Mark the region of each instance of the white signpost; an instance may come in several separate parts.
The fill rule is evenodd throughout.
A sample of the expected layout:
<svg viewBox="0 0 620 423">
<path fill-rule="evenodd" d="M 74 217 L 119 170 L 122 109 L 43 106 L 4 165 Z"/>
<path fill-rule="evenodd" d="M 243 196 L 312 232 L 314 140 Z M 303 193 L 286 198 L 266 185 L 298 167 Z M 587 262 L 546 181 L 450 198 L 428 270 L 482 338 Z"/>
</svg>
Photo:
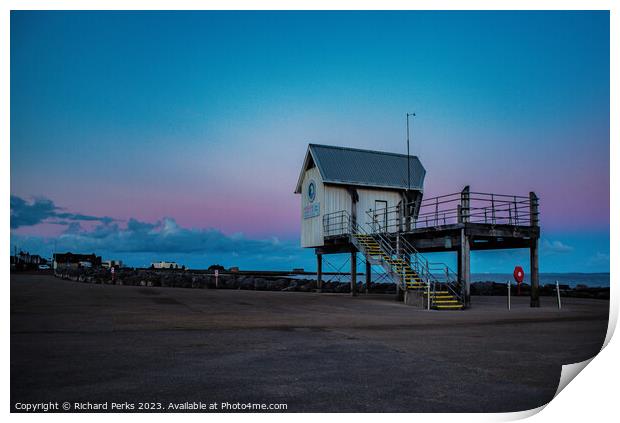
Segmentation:
<svg viewBox="0 0 620 423">
<path fill-rule="evenodd" d="M 219 270 L 217 269 L 214 270 L 215 280 L 216 288 L 220 287 L 218 286 Z"/>
<path fill-rule="evenodd" d="M 511 310 L 511 284 L 509 280 L 507 282 L 507 306 L 508 310 Z"/>
</svg>

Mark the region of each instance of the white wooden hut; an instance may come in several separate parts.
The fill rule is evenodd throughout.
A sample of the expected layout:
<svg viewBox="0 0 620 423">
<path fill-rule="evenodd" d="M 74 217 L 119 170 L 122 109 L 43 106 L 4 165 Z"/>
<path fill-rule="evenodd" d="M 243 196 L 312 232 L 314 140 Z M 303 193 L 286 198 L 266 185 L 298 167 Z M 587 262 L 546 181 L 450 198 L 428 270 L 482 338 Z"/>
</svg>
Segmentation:
<svg viewBox="0 0 620 423">
<path fill-rule="evenodd" d="M 396 228 L 388 220 L 386 210 L 402 204 L 418 204 L 422 197 L 425 170 L 418 157 L 386 152 L 313 144 L 309 144 L 296 187 L 295 193 L 301 194 L 301 247 L 322 247 L 328 237 L 347 234 L 352 222 L 362 227 L 378 224 Z M 409 211 L 403 208 L 403 219 L 408 220 L 416 217 L 417 209 L 408 207 Z"/>
</svg>

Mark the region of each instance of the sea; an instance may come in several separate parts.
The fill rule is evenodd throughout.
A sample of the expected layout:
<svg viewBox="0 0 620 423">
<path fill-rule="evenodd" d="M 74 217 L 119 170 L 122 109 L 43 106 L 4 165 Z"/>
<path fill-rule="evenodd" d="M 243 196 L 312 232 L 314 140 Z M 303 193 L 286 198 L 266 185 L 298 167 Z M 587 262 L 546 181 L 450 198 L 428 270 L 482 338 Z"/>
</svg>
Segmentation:
<svg viewBox="0 0 620 423">
<path fill-rule="evenodd" d="M 589 287 L 610 287 L 610 273 L 539 273 L 539 285 L 554 284 L 557 282 L 561 285 L 567 285 L 574 288 L 578 285 L 583 285 Z M 496 273 L 471 273 L 471 282 L 493 282 L 504 283 L 508 281 L 514 282 L 514 278 L 512 274 Z M 349 282 L 349 274 L 329 275 L 325 274 L 323 278 L 324 281 L 343 282 Z M 387 283 L 391 282 L 385 275 L 373 272 L 372 277 L 373 282 L 381 283 L 383 282 Z M 365 276 L 358 274 L 358 282 L 365 282 Z M 525 275 L 524 283 L 530 283 L 529 274 Z M 307 276 L 300 276 L 300 278 L 307 278 Z"/>
</svg>

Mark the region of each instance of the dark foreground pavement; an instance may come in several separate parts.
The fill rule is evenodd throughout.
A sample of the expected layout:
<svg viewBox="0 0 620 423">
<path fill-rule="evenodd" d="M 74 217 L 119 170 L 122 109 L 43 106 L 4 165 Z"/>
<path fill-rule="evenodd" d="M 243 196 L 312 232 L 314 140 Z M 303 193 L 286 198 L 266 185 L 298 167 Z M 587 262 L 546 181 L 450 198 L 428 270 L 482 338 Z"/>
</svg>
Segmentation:
<svg viewBox="0 0 620 423">
<path fill-rule="evenodd" d="M 164 410 L 172 403 L 286 403 L 289 411 L 494 412 L 533 409 L 551 400 L 557 388 L 562 364 L 583 361 L 598 353 L 606 335 L 609 301 L 566 299 L 562 310 L 556 310 L 552 298 L 542 298 L 541 309 L 529 309 L 529 298 L 513 298 L 513 311 L 505 310 L 505 297 L 473 297 L 471 310 L 451 312 L 424 311 L 401 304 L 385 296 L 362 296 L 354 298 L 343 294 L 180 289 L 95 285 L 60 280 L 49 276 L 11 275 L 11 407 L 17 403 L 54 402 L 128 403 L 159 402 Z"/>
</svg>

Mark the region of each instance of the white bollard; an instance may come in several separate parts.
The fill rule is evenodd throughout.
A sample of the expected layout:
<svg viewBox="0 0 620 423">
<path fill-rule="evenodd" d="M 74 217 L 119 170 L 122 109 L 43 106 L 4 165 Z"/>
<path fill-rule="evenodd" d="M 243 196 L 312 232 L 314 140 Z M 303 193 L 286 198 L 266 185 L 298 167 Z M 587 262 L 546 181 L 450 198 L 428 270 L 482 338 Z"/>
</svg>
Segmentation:
<svg viewBox="0 0 620 423">
<path fill-rule="evenodd" d="M 431 311 L 430 310 L 430 284 L 428 280 L 428 278 L 426 278 L 427 286 L 427 310 Z"/>
<path fill-rule="evenodd" d="M 511 285 L 509 279 L 507 282 L 507 307 L 510 312 L 511 309 Z"/>
<path fill-rule="evenodd" d="M 560 309 L 562 308 L 561 303 L 560 292 L 559 287 L 559 283 L 556 279 L 556 287 L 557 299 L 558 309 Z"/>
</svg>

